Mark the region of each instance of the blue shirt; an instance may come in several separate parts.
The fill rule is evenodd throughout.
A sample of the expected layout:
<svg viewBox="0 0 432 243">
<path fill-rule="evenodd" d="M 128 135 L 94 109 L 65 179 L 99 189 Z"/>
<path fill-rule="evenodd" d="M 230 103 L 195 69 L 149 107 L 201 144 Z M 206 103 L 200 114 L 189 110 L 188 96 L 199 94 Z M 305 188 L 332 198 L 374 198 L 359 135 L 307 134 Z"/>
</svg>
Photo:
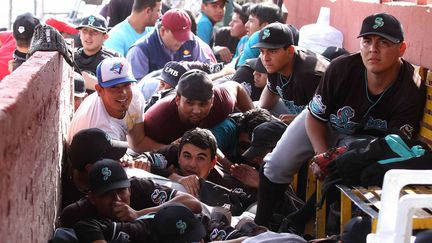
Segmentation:
<svg viewBox="0 0 432 243">
<path fill-rule="evenodd" d="M 129 48 L 140 38 L 144 36 L 148 33 L 152 33 L 155 27 L 146 27 L 144 32 L 138 34 L 130 24 L 126 18 L 125 20 L 121 22 L 112 28 L 109 33 L 109 37 L 104 43 L 105 46 L 118 52 L 124 56 L 128 53 Z"/>
<path fill-rule="evenodd" d="M 203 41 L 209 45 L 211 45 L 211 41 L 213 36 L 213 24 L 209 18 L 203 13 L 200 13 L 202 14 L 198 17 L 197 26 L 197 36 L 201 38 Z"/>
<path fill-rule="evenodd" d="M 233 58 L 235 58 L 239 57 L 242 52 L 243 52 L 244 48 L 245 45 L 248 40 L 248 35 L 246 35 L 242 37 L 239 41 L 237 45 L 235 54 Z"/>
<path fill-rule="evenodd" d="M 259 52 L 259 48 L 251 48 L 258 43 L 259 39 L 259 31 L 258 31 L 251 35 L 247 41 L 244 46 L 243 52 L 240 56 L 236 67 L 237 67 L 245 63 L 247 59 L 255 58 L 259 56 L 260 50 Z"/>
</svg>

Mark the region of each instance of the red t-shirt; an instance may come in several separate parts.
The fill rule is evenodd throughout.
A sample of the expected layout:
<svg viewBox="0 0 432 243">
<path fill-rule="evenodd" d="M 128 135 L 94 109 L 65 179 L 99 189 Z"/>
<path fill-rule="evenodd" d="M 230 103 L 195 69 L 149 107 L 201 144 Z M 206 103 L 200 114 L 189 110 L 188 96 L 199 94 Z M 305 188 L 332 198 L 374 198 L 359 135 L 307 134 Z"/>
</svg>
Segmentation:
<svg viewBox="0 0 432 243">
<path fill-rule="evenodd" d="M 168 144 L 183 136 L 183 133 L 197 126 L 194 125 L 182 123 L 179 118 L 177 106 L 175 102 L 175 95 L 171 96 L 168 96 L 160 100 L 145 112 L 144 119 L 145 135 L 160 143 Z M 202 128 L 211 128 L 227 118 L 229 114 L 233 112 L 235 104 L 235 98 L 224 88 L 214 87 L 214 98 L 213 105 L 208 116 L 200 123 Z"/>
<path fill-rule="evenodd" d="M 0 39 L 1 43 L 0 52 L 0 80 L 1 80 L 10 73 L 8 69 L 8 65 L 9 61 L 13 59 L 13 53 L 16 48 L 16 45 L 15 40 L 11 31 L 2 31 L 4 32 L 0 32 Z"/>
</svg>

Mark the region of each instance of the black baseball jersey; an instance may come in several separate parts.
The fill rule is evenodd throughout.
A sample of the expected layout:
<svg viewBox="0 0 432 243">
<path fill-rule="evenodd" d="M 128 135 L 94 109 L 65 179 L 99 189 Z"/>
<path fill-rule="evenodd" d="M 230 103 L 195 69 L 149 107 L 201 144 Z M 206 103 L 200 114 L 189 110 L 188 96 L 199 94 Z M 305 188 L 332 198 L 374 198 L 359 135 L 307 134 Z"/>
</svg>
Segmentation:
<svg viewBox="0 0 432 243">
<path fill-rule="evenodd" d="M 314 117 L 324 122 L 329 122 L 332 127 L 338 131 L 345 134 L 367 134 L 375 136 L 383 136 L 389 133 L 398 133 L 410 137 L 418 130 L 420 120 L 423 112 L 425 91 L 418 74 L 414 72 L 413 66 L 404 60 L 398 75 L 393 84 L 380 94 L 374 96 L 369 93 L 367 86 L 367 80 L 366 69 L 361 58 L 360 53 L 356 53 L 333 60 L 326 72 L 313 98 L 308 107 Z"/>
<path fill-rule="evenodd" d="M 86 55 L 84 52 L 83 47 L 76 49 L 74 53 L 74 59 L 77 65 L 80 69 L 81 71 L 85 71 L 90 73 L 96 76 L 96 70 L 97 66 L 100 62 L 106 58 L 111 57 L 117 57 L 121 56 L 120 54 L 115 51 L 102 47 L 100 51 L 95 54 L 91 56 Z"/>
<path fill-rule="evenodd" d="M 172 199 L 176 194 L 176 190 L 171 188 L 156 184 L 149 180 L 140 178 L 133 178 L 129 181 L 131 182 L 130 191 L 130 206 L 135 210 L 140 210 L 151 207 L 157 206 Z M 79 221 L 88 218 L 98 218 L 96 209 L 89 201 L 86 196 L 78 201 L 66 207 L 62 212 L 59 220 L 62 227 L 71 227 Z"/>
<path fill-rule="evenodd" d="M 296 48 L 294 55 L 293 73 L 287 78 L 279 73 L 269 74 L 267 85 L 268 89 L 279 96 L 289 110 L 289 114 L 299 114 L 307 105 L 312 98 L 323 74 L 328 66 L 329 62 L 325 57 L 303 48 Z"/>
</svg>

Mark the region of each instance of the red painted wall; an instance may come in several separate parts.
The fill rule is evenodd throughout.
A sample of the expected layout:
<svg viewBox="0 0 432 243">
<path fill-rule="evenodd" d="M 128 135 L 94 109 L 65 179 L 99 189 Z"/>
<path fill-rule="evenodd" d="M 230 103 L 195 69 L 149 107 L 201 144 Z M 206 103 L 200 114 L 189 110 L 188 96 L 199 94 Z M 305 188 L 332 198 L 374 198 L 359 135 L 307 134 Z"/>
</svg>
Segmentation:
<svg viewBox="0 0 432 243">
<path fill-rule="evenodd" d="M 0 242 L 46 242 L 52 235 L 57 209 L 59 204 L 60 172 L 66 130 L 72 114 L 71 71 L 68 65 L 63 65 L 63 59 L 55 52 L 38 52 L 13 73 L 0 82 L 0 226 Z"/>
<path fill-rule="evenodd" d="M 373 3 L 364 1 L 344 0 L 285 0 L 284 3 L 288 11 L 288 23 L 293 24 L 298 28 L 304 25 L 315 23 L 319 14 L 321 6 L 330 7 L 330 24 L 344 33 L 344 47 L 348 50 L 352 52 L 359 50 L 359 43 L 356 37 L 359 33 L 362 21 L 368 15 L 379 12 L 387 12 L 397 17 L 404 26 L 405 36 L 408 46 L 407 52 L 405 54 L 404 58 L 417 65 L 421 65 L 432 69 L 432 41 L 429 39 L 432 32 L 432 9 L 427 6 L 416 5 L 412 3 L 391 2 L 387 3 Z"/>
</svg>

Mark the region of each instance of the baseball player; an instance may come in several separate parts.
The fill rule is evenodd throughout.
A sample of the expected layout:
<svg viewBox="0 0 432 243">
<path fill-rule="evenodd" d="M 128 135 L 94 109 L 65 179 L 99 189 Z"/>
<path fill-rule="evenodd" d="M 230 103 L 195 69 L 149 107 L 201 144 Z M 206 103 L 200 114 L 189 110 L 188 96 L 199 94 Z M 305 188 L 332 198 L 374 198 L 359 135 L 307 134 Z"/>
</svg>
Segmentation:
<svg viewBox="0 0 432 243">
<path fill-rule="evenodd" d="M 307 109 L 301 112 L 288 127 L 277 144 L 274 150 L 263 159 L 265 163 L 260 172 L 260 179 L 257 212 L 255 222 L 261 225 L 267 225 L 271 216 L 275 203 L 283 197 L 283 193 L 289 183 L 302 164 L 316 154 L 320 154 L 337 145 L 346 145 L 355 140 L 364 137 L 380 137 L 390 133 L 397 133 L 406 137 L 411 137 L 417 132 L 423 111 L 424 101 L 424 90 L 421 86 L 420 77 L 415 74 L 413 66 L 402 58 L 407 46 L 401 24 L 395 17 L 386 13 L 381 13 L 367 16 L 363 21 L 359 36 L 360 40 L 360 52 L 335 59 L 328 67 Z"/>
<path fill-rule="evenodd" d="M 303 110 L 311 99 L 319 82 L 329 63 L 324 57 L 306 49 L 295 46 L 292 32 L 286 24 L 277 23 L 273 23 L 268 25 L 259 32 L 259 41 L 253 48 L 260 48 L 260 57 L 263 64 L 268 73 L 268 82 L 262 93 L 259 103 L 260 107 L 267 109 L 278 115 L 281 120 L 288 124 Z M 283 104 L 279 105 L 279 99 Z"/>
</svg>

